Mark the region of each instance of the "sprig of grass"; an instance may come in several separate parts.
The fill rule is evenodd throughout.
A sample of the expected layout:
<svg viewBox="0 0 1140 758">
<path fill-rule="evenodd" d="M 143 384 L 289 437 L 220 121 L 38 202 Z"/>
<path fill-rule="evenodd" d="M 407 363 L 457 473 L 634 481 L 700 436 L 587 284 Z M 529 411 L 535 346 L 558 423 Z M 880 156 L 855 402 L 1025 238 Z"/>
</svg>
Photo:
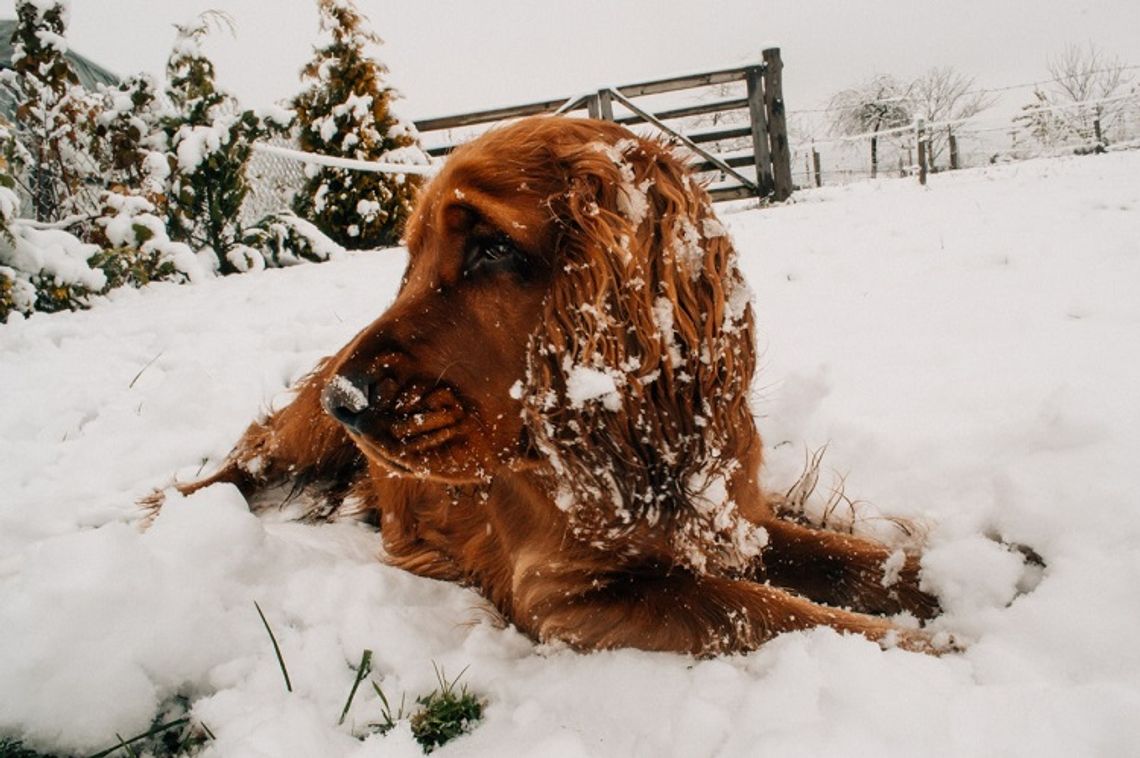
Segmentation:
<svg viewBox="0 0 1140 758">
<path fill-rule="evenodd" d="M 406 693 L 402 695 L 399 709 L 397 713 L 393 714 L 388 700 L 379 685 L 372 681 L 371 684 L 374 690 L 382 702 L 381 714 L 382 722 L 369 725 L 381 734 L 387 734 L 390 730 L 396 726 L 397 722 L 404 718 L 405 697 Z"/>
<path fill-rule="evenodd" d="M 367 677 L 371 670 L 371 663 L 372 651 L 366 648 L 362 654 L 360 663 L 356 670 L 356 676 L 348 697 L 338 721 L 338 726 L 343 724 L 350 708 L 358 688 L 363 679 Z"/>
<path fill-rule="evenodd" d="M 283 675 L 287 691 L 291 693 L 293 691 L 289 675 L 277 640 L 259 604 L 255 600 L 254 605 L 269 636 L 271 641 L 281 670 Z"/>
<path fill-rule="evenodd" d="M 417 698 L 416 702 L 419 707 L 408 718 L 413 736 L 427 753 L 468 732 L 483 716 L 484 701 L 468 691 L 465 685 L 459 689 L 457 685 L 467 668 L 452 680 L 448 680 L 443 669 L 432 662 L 439 686 L 429 694 Z M 368 725 L 376 732 L 386 734 L 405 718 L 405 701 L 402 695 L 399 710 L 394 713 L 384 691 L 373 681 L 372 686 L 382 704 L 380 722 Z"/>
<path fill-rule="evenodd" d="M 466 671 L 466 666 L 453 680 L 448 681 L 443 670 L 433 662 L 439 687 L 430 694 L 416 699 L 421 708 L 410 720 L 413 735 L 427 753 L 457 737 L 468 732 L 482 717 L 484 702 L 476 696 L 468 692 L 465 684 L 458 692 L 455 686 Z"/>
</svg>

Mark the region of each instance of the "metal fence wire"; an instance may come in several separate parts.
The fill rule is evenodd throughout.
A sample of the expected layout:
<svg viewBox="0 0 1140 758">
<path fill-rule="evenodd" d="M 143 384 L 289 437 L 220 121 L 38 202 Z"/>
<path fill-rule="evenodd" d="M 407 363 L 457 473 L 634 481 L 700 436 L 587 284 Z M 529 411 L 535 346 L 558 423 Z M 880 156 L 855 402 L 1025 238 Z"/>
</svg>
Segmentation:
<svg viewBox="0 0 1140 758">
<path fill-rule="evenodd" d="M 242 207 L 241 220 L 244 225 L 251 225 L 270 214 L 291 209 L 295 195 L 307 182 L 306 164 L 294 159 L 267 151 L 254 150 L 247 167 L 247 181 L 250 188 Z M 291 149 L 297 149 L 296 143 L 286 137 L 278 137 L 264 141 L 271 145 Z"/>
</svg>

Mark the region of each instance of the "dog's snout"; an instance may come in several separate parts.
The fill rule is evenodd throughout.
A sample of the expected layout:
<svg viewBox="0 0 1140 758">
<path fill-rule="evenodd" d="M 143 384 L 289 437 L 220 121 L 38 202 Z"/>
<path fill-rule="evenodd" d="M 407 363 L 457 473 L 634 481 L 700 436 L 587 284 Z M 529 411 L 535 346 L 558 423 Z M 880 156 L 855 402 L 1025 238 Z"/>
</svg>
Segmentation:
<svg viewBox="0 0 1140 758">
<path fill-rule="evenodd" d="M 321 393 L 321 403 L 325 411 L 339 422 L 351 428 L 355 428 L 365 410 L 369 408 L 373 392 L 373 383 L 362 377 L 353 377 L 337 374 L 327 383 Z"/>
</svg>

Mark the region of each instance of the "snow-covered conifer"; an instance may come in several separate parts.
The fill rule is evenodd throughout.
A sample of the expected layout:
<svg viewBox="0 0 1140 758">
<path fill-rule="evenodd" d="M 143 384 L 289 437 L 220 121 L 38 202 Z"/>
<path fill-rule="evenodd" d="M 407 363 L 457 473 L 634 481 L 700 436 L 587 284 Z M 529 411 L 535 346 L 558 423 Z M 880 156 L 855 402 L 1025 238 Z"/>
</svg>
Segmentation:
<svg viewBox="0 0 1140 758">
<path fill-rule="evenodd" d="M 171 174 L 171 190 L 168 210 L 170 237 L 201 250 L 206 258 L 212 257 L 211 267 L 224 274 L 245 270 L 251 266 L 239 256 L 228 255 L 232 248 L 241 245 L 240 210 L 248 190 L 246 171 L 254 141 L 287 126 L 286 118 L 279 109 L 272 109 L 266 117 L 240 108 L 234 97 L 216 86 L 214 66 L 200 46 L 212 25 L 229 22 L 228 17 L 216 12 L 206 12 L 187 24 L 178 26 L 178 35 L 167 66 L 168 94 L 176 113 L 167 121 Z"/>
<path fill-rule="evenodd" d="M 351 0 L 318 0 L 323 33 L 328 37 L 302 72 L 302 80 L 308 87 L 294 99 L 300 145 L 305 151 L 360 160 L 411 163 L 427 163 L 413 127 L 396 119 L 390 108 L 396 92 L 383 84 L 387 68 L 369 54 L 381 41 Z M 295 198 L 294 209 L 339 243 L 357 249 L 395 244 L 410 212 L 414 195 L 422 180 L 414 175 L 363 172 L 337 168 L 311 166 L 307 170 L 308 182 Z"/>
</svg>

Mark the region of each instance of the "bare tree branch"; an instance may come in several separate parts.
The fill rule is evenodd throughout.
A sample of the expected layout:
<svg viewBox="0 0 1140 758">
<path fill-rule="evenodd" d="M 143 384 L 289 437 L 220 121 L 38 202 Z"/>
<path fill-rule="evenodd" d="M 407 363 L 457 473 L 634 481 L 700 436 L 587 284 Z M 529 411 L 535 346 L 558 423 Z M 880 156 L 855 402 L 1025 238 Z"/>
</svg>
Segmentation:
<svg viewBox="0 0 1140 758">
<path fill-rule="evenodd" d="M 878 135 L 880 131 L 906 125 L 913 120 L 913 113 L 910 106 L 908 88 L 890 75 L 878 75 L 851 88 L 840 91 L 832 97 L 828 107 L 833 134 L 845 135 L 870 134 L 871 158 L 871 177 L 878 175 Z"/>
<path fill-rule="evenodd" d="M 914 114 L 923 118 L 929 123 L 934 123 L 969 119 L 993 105 L 995 97 L 976 88 L 974 78 L 960 73 L 951 67 L 933 67 L 916 79 L 908 88 Z M 930 160 L 932 167 L 944 153 L 948 140 L 949 132 L 940 130 L 930 134 Z"/>
</svg>

